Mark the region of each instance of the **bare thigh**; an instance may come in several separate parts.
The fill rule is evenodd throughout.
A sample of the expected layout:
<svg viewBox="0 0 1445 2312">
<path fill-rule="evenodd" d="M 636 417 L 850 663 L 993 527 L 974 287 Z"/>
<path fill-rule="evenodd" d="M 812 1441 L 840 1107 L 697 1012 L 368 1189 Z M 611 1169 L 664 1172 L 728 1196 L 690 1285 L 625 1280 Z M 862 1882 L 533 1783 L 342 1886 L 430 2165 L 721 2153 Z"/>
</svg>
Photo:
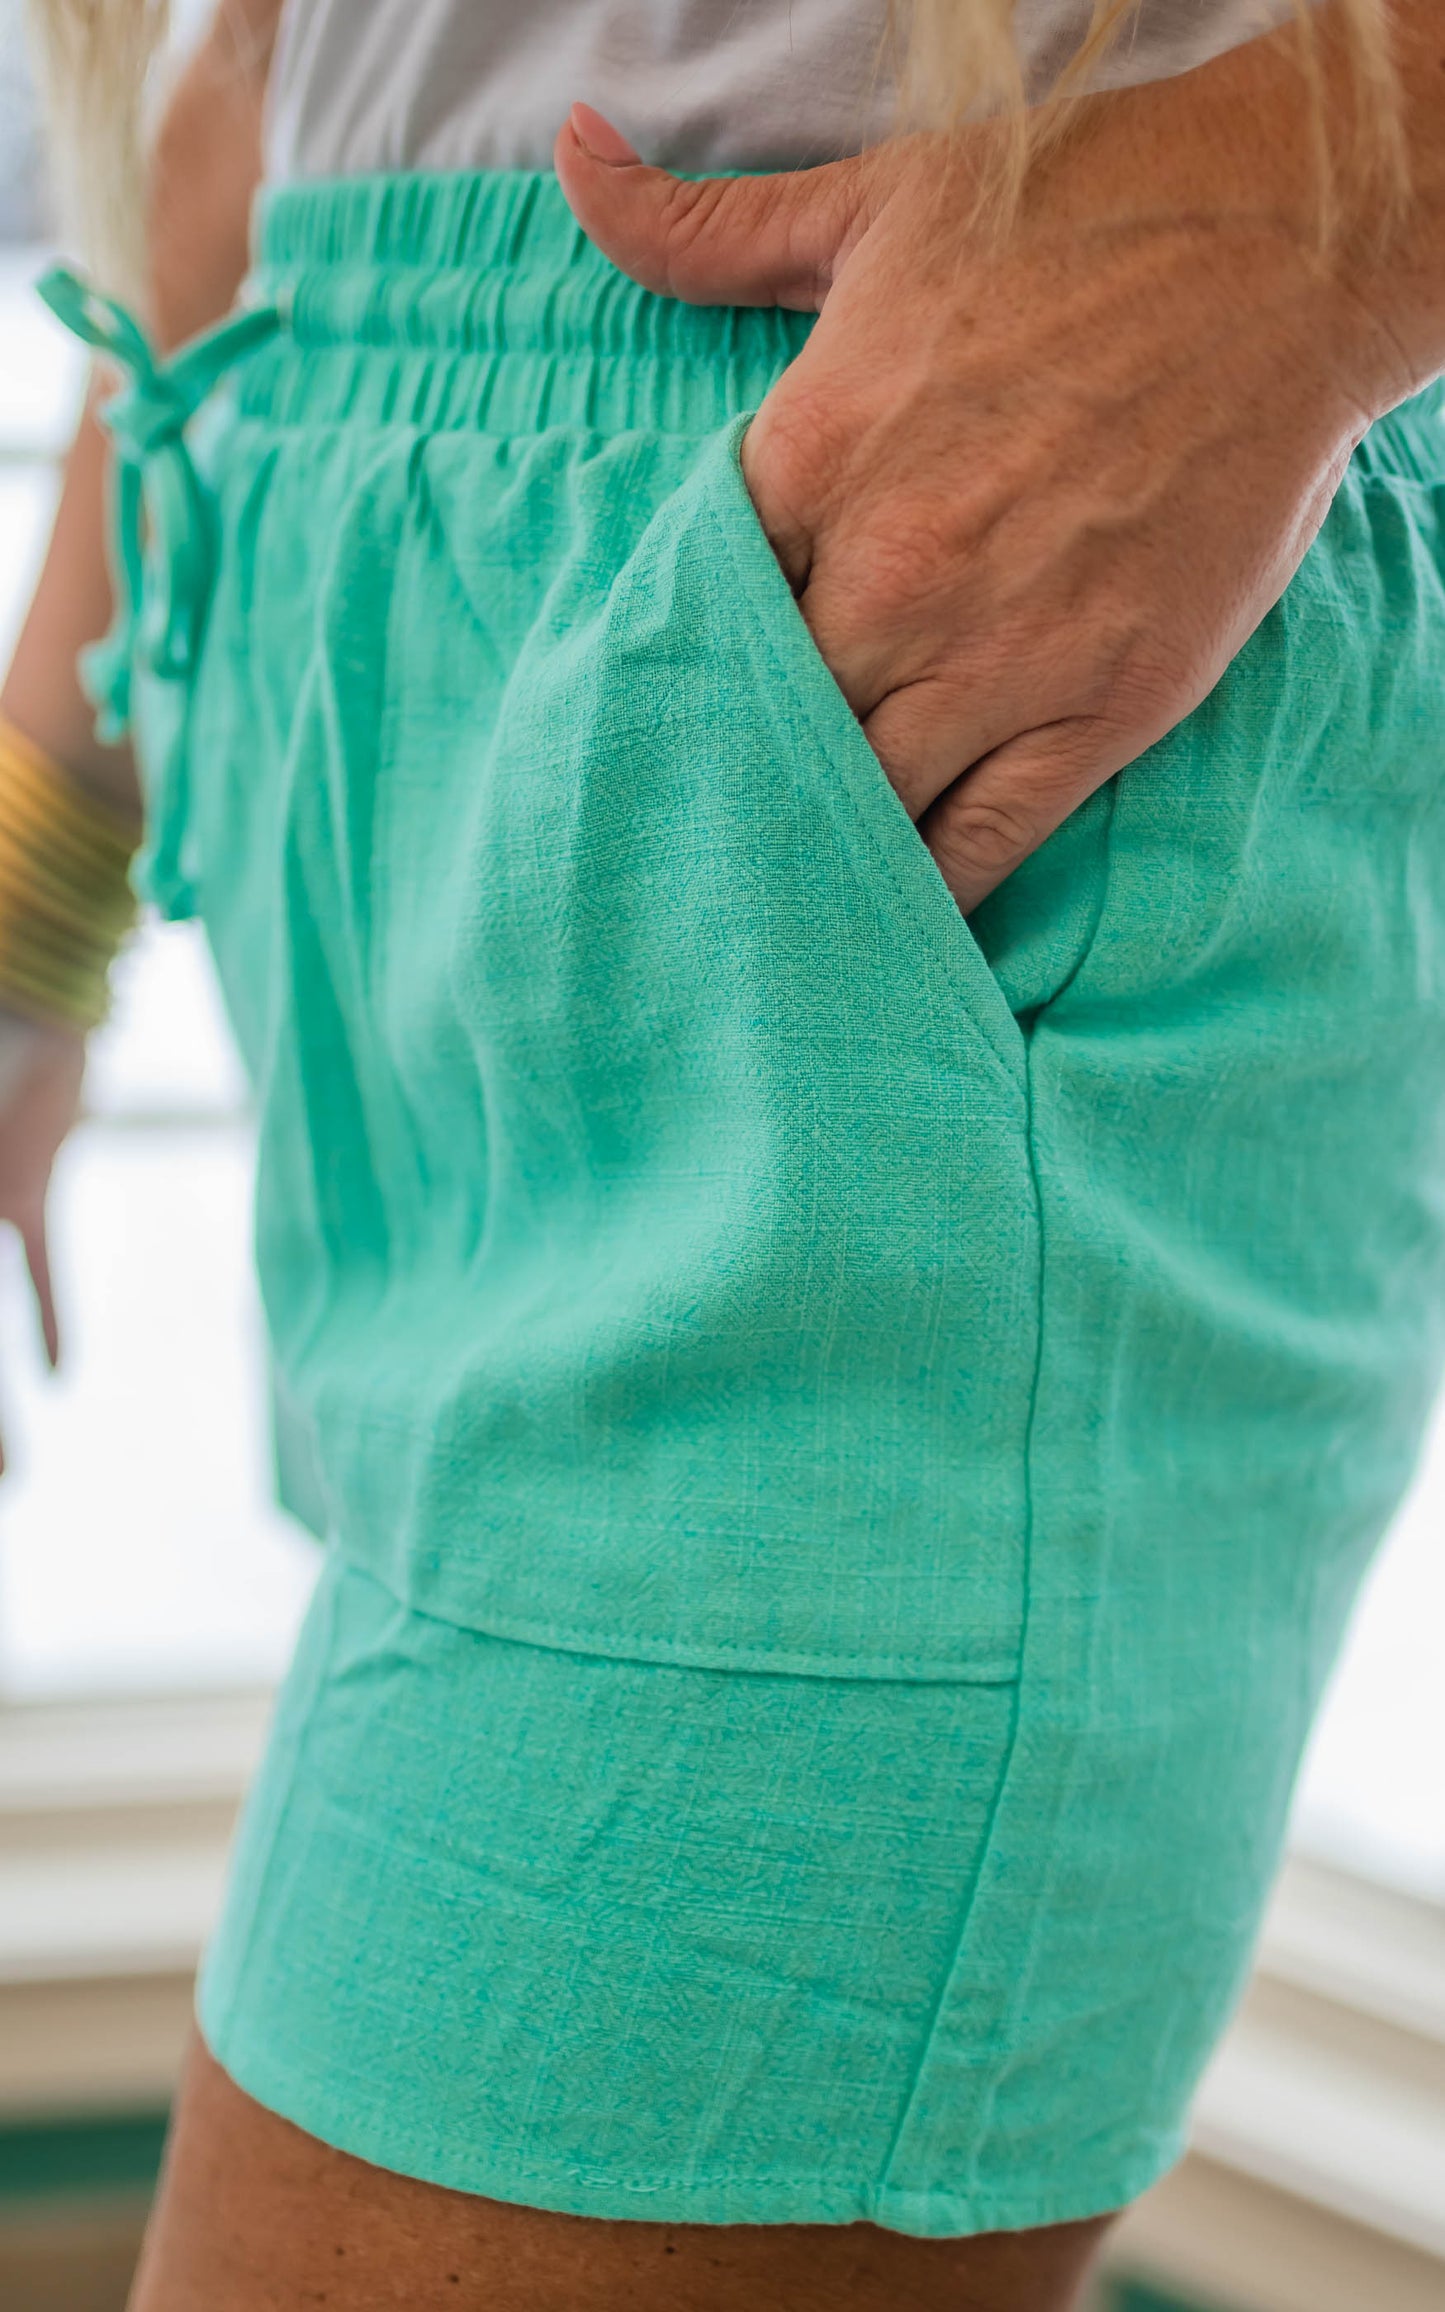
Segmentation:
<svg viewBox="0 0 1445 2312">
<path fill-rule="evenodd" d="M 254 2103 L 225 2075 L 197 2038 L 189 2057 L 130 2312 L 402 2312 L 667 2312 L 928 2312 L 1067 2312 L 1108 2219 L 956 2241 L 920 2241 L 868 2225 L 719 2227 L 604 2221 L 554 2214 L 457 2193 L 385 2172 L 328 2147 Z"/>
</svg>

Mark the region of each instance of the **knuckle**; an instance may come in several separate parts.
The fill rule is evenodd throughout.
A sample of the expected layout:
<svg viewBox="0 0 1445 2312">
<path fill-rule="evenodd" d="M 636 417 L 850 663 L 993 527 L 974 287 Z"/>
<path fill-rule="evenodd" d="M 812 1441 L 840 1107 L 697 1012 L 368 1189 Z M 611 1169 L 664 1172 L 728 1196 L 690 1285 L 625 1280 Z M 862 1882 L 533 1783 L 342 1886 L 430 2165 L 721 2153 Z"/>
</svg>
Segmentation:
<svg viewBox="0 0 1445 2312">
<path fill-rule="evenodd" d="M 891 555 L 871 555 L 851 576 L 849 612 L 859 633 L 869 633 L 894 645 L 902 645 L 918 622 L 916 611 L 920 598 L 916 576 Z"/>
<path fill-rule="evenodd" d="M 870 555 L 874 584 L 880 595 L 899 605 L 928 604 L 935 620 L 946 613 L 952 596 L 957 593 L 962 567 L 960 552 L 950 519 L 934 505 L 915 503 L 898 507 L 872 541 Z"/>
<path fill-rule="evenodd" d="M 1189 672 L 1168 655 L 1153 653 L 1134 656 L 1120 672 L 1114 695 L 1115 718 L 1127 729 L 1148 731 L 1153 736 L 1161 735 L 1188 712 L 1203 694 L 1203 687 L 1191 682 Z"/>
<path fill-rule="evenodd" d="M 1113 637 L 1099 641 L 1092 653 L 1092 711 L 1101 718 L 1127 728 L 1155 726 L 1164 731 L 1196 702 L 1202 691 L 1196 680 L 1187 644 L 1162 629 L 1157 615 L 1142 618 L 1137 612 L 1121 617 Z"/>
<path fill-rule="evenodd" d="M 859 517 L 849 502 L 852 496 L 845 477 L 829 506 L 841 499 L 851 518 L 846 523 L 848 558 L 847 580 L 851 622 L 861 631 L 888 638 L 903 652 L 911 673 L 945 673 L 949 641 L 957 630 L 960 566 L 934 514 L 911 506 L 885 503 L 881 518 Z M 943 665 L 933 663 L 942 654 Z"/>
<path fill-rule="evenodd" d="M 749 433 L 751 464 L 759 484 L 771 501 L 800 519 L 815 520 L 832 506 L 846 484 L 849 430 L 846 418 L 840 415 L 834 396 L 809 384 L 790 381 L 767 397 Z"/>
<path fill-rule="evenodd" d="M 1038 840 L 1037 822 L 1025 805 L 1002 798 L 970 796 L 966 781 L 938 812 L 936 828 L 930 829 L 930 838 L 946 874 L 1000 876 L 1028 855 Z"/>
</svg>

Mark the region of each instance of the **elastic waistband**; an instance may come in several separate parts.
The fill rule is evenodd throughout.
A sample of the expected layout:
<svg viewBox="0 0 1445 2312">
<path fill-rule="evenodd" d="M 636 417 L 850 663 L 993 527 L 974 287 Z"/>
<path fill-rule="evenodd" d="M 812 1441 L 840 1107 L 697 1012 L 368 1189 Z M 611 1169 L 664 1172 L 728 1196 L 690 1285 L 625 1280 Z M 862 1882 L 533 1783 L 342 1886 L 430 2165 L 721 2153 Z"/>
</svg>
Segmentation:
<svg viewBox="0 0 1445 2312">
<path fill-rule="evenodd" d="M 280 423 L 374 422 L 472 428 L 512 436 L 557 426 L 609 433 L 634 429 L 702 435 L 757 405 L 806 340 L 815 317 L 768 308 L 690 306 L 644 290 L 621 273 L 586 239 L 551 172 L 496 171 L 473 174 L 417 173 L 302 182 L 264 189 L 257 205 L 252 298 L 278 305 L 286 327 L 274 350 L 248 363 L 239 386 L 243 405 Z M 1363 468 L 1432 483 L 1445 480 L 1445 386 L 1438 382 L 1374 426 L 1357 454 Z"/>
<path fill-rule="evenodd" d="M 514 433 L 560 424 L 607 432 L 635 429 L 704 433 L 758 403 L 807 338 L 814 316 L 763 308 L 688 306 L 644 290 L 618 271 L 583 235 L 551 173 L 499 171 L 482 174 L 409 174 L 292 184 L 262 191 L 256 212 L 251 297 L 279 305 L 290 345 L 308 358 L 287 363 L 282 354 L 249 366 L 240 395 L 281 422 L 348 417 Z"/>
</svg>

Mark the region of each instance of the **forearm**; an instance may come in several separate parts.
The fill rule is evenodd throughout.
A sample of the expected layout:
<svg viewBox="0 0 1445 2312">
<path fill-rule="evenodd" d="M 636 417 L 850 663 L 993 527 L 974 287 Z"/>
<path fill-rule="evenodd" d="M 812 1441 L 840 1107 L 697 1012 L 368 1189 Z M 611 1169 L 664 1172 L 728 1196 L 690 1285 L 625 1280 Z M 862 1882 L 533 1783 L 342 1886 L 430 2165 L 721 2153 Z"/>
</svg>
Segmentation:
<svg viewBox="0 0 1445 2312">
<path fill-rule="evenodd" d="M 1036 196 L 1050 205 L 1061 171 L 1068 179 L 1069 206 L 1107 229 L 1148 227 L 1167 219 L 1235 248 L 1251 231 L 1276 235 L 1305 254 L 1298 293 L 1317 305 L 1320 327 L 1337 337 L 1341 360 L 1351 363 L 1366 418 L 1382 412 L 1445 370 L 1445 0 L 1393 0 L 1392 44 L 1400 85 L 1407 196 L 1393 216 L 1381 187 L 1354 167 L 1352 129 L 1357 117 L 1348 55 L 1336 10 L 1326 3 L 1313 14 L 1331 152 L 1335 219 L 1327 249 L 1319 249 L 1321 179 L 1310 85 L 1301 64 L 1298 29 L 1292 22 L 1174 81 L 1115 92 L 1083 106 L 1077 133 L 1044 166 Z"/>
<path fill-rule="evenodd" d="M 150 171 L 148 321 L 160 345 L 169 348 L 220 317 L 233 301 L 245 266 L 249 207 L 260 169 L 260 116 L 278 0 L 228 0 L 177 85 L 159 129 Z M 77 654 L 106 630 L 113 609 L 105 545 L 106 441 L 94 413 L 98 389 L 92 390 L 72 448 L 48 553 L 0 697 L 0 712 L 82 784 L 122 811 L 140 811 L 130 748 L 101 745 L 76 672 Z"/>
<path fill-rule="evenodd" d="M 77 653 L 105 631 L 111 615 L 111 594 L 104 541 L 105 472 L 108 448 L 89 401 L 70 454 L 51 539 L 32 601 L 0 693 L 0 714 L 77 780 L 122 813 L 140 814 L 135 772 L 128 746 L 103 746 L 95 735 L 93 711 L 81 688 L 76 668 Z"/>
</svg>

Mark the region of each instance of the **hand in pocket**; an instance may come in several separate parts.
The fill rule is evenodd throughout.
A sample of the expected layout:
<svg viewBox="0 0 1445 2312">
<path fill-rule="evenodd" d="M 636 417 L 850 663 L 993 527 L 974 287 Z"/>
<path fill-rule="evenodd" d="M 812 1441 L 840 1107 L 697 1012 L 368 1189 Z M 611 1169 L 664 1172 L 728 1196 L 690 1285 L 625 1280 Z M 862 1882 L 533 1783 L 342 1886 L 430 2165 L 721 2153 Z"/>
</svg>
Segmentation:
<svg viewBox="0 0 1445 2312">
<path fill-rule="evenodd" d="M 1196 707 L 1287 584 L 1313 537 L 1368 417 L 1400 394 L 1363 305 L 1314 255 L 1301 97 L 1267 40 L 1192 74 L 1090 101 L 1074 134 L 1037 165 L 1016 224 L 1002 241 L 978 222 L 979 167 L 989 129 L 902 138 L 858 159 L 785 175 L 693 182 L 642 165 L 611 126 L 579 106 L 556 144 L 562 186 L 587 232 L 626 272 L 657 292 L 697 303 L 777 304 L 821 315 L 808 343 L 757 412 L 743 465 L 760 517 L 823 656 L 964 910 L 974 906 L 1093 791 Z"/>
</svg>

